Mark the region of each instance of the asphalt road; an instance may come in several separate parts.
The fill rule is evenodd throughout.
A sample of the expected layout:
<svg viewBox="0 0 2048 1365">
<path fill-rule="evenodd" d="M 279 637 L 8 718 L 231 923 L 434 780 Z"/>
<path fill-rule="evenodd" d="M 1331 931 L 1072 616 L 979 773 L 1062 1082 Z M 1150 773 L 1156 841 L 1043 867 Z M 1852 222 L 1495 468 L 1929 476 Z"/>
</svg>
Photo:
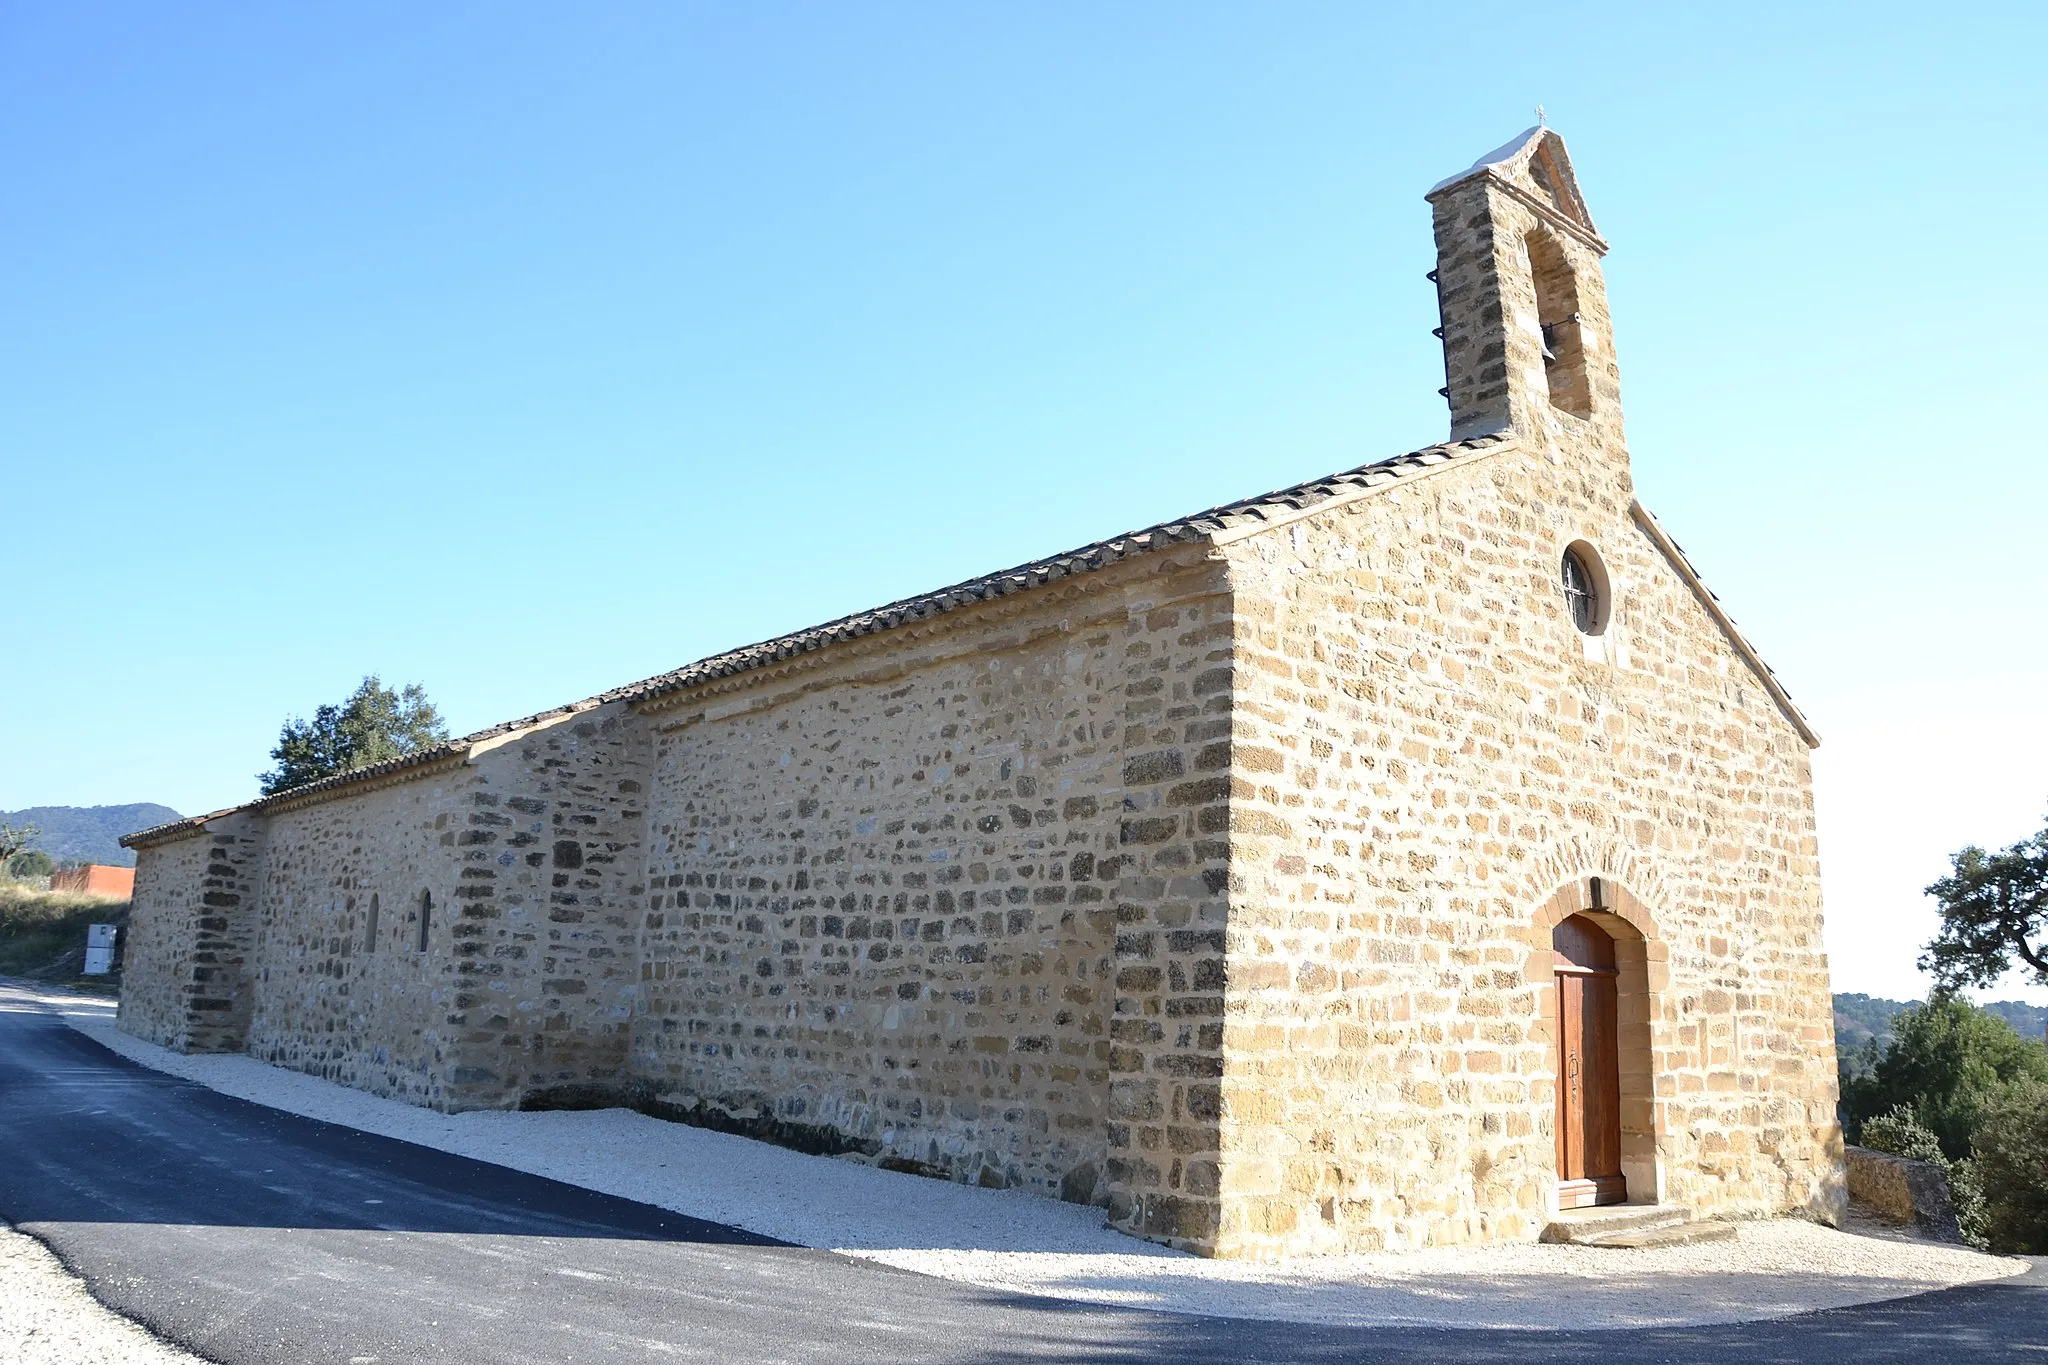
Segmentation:
<svg viewBox="0 0 2048 1365">
<path fill-rule="evenodd" d="M 1728 1361 L 1744 1365 L 2023 1360 L 2048 1365 L 2048 1265 L 2016 1281 L 1759 1324 L 1645 1332 L 1549 1333 L 1338 1329 L 1121 1311 L 997 1293 L 792 1246 L 491 1165 L 266 1109 L 133 1065 L 0 987 L 0 1216 L 48 1244 L 103 1302 L 189 1350 L 225 1365 L 638 1361 L 789 1362 L 1304 1362 Z"/>
</svg>

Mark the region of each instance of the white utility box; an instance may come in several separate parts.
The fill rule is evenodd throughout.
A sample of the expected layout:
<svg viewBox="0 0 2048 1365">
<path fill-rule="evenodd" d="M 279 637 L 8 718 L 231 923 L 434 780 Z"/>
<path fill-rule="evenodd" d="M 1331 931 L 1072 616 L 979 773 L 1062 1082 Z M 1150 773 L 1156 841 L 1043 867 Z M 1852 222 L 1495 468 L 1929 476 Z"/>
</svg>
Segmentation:
<svg viewBox="0 0 2048 1365">
<path fill-rule="evenodd" d="M 118 927 L 112 924 L 93 924 L 88 926 L 87 944 L 85 958 L 84 975 L 107 975 L 112 969 L 117 939 Z"/>
</svg>

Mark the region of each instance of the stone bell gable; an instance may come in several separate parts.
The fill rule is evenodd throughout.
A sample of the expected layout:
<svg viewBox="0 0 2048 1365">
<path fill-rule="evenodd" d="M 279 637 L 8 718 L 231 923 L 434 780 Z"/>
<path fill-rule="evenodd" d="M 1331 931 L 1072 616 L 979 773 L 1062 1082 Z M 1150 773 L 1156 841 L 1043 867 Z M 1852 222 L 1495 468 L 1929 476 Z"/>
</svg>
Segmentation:
<svg viewBox="0 0 2048 1365">
<path fill-rule="evenodd" d="M 1512 430 L 1622 454 L 1621 404 L 1612 326 L 1599 262 L 1609 247 L 1594 227 L 1560 135 L 1540 125 L 1430 190 L 1439 262 L 1433 274 L 1438 291 L 1453 436 Z"/>
<path fill-rule="evenodd" d="M 1561 1208 L 1606 1201 L 1682 1204 L 1709 1216 L 1834 1215 L 1843 1186 L 1805 718 L 1631 487 L 1598 237 L 1561 138 L 1539 127 L 1432 190 L 1452 441 L 1110 539 L 742 649 L 419 754 L 142 834 L 122 1027 L 181 1050 L 237 1051 L 438 1108 L 615 1104 L 924 1173 L 1099 1205 L 1116 1227 L 1209 1255 L 1255 1256 L 1534 1239 Z"/>
</svg>

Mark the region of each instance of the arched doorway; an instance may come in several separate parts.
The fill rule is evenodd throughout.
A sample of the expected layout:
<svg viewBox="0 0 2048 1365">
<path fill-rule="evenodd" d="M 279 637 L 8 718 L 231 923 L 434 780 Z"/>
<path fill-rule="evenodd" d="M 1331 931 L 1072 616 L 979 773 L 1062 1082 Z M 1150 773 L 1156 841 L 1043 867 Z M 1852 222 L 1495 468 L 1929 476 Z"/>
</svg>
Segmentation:
<svg viewBox="0 0 2048 1365">
<path fill-rule="evenodd" d="M 1592 919 L 1576 913 L 1560 921 L 1552 931 L 1558 1051 L 1556 1124 L 1558 1207 L 1567 1208 L 1626 1202 L 1627 1189 L 1622 1167 L 1619 1025 L 1619 974 L 1615 940 Z"/>
</svg>

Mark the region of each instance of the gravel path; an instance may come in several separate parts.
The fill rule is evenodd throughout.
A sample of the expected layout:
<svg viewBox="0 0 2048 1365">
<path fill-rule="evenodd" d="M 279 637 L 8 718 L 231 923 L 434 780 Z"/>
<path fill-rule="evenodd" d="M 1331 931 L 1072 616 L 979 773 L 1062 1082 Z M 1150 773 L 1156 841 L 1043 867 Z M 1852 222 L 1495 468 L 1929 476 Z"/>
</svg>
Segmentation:
<svg viewBox="0 0 2048 1365">
<path fill-rule="evenodd" d="M 200 1358 L 163 1343 L 141 1327 L 100 1305 L 42 1244 L 0 1222 L 0 1359 L 15 1365 L 206 1365 Z"/>
<path fill-rule="evenodd" d="M 629 1111 L 439 1114 L 234 1055 L 184 1056 L 119 1033 L 108 1002 L 50 995 L 43 1000 L 82 1032 L 125 1057 L 241 1099 L 509 1167 L 789 1241 L 976 1285 L 1074 1300 L 1196 1314 L 1342 1325 L 1561 1328 L 1621 1328 L 1738 1322 L 1887 1299 L 2022 1273 L 2028 1263 L 1866 1230 L 1839 1231 L 1792 1219 L 1741 1225 L 1736 1242 L 1648 1252 L 1526 1245 L 1252 1263 L 1201 1259 L 1125 1237 L 1105 1227 L 1100 1211 L 1014 1191 L 992 1191 L 887 1172 L 850 1160 L 807 1156 L 755 1141 L 652 1119 Z"/>
</svg>

